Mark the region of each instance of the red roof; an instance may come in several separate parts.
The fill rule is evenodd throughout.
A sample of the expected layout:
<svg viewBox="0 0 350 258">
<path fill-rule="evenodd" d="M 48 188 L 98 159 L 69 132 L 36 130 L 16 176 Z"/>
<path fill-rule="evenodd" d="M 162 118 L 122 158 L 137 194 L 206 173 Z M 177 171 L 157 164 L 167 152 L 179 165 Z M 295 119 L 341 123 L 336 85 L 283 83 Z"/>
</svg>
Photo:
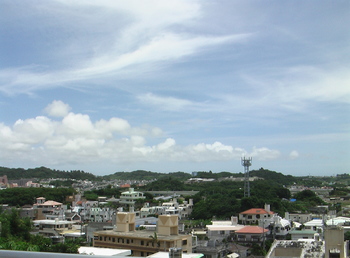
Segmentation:
<svg viewBox="0 0 350 258">
<path fill-rule="evenodd" d="M 272 211 L 269 212 L 264 209 L 260 208 L 253 208 L 251 209 L 250 209 L 240 213 L 241 214 L 257 215 L 258 214 L 271 214 L 271 215 L 275 213 Z"/>
<path fill-rule="evenodd" d="M 236 232 L 236 233 L 247 234 L 262 234 L 263 232 L 265 233 L 269 231 L 269 230 L 261 228 L 263 227 L 255 226 L 245 226 L 245 227 L 237 231 Z"/>
</svg>

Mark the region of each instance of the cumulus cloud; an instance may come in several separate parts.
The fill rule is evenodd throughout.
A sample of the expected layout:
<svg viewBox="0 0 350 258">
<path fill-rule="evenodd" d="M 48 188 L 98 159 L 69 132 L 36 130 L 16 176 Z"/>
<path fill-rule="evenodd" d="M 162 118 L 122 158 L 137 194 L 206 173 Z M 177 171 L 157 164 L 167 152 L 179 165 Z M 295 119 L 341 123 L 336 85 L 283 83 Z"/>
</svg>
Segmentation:
<svg viewBox="0 0 350 258">
<path fill-rule="evenodd" d="M 243 154 L 249 154 L 246 150 L 227 145 L 220 142 L 191 144 L 186 146 L 178 145 L 174 138 L 162 138 L 163 133 L 160 128 L 150 126 L 142 128 L 131 126 L 129 122 L 121 118 L 113 117 L 107 120 L 92 121 L 88 115 L 71 112 L 67 113 L 69 105 L 59 101 L 54 101 L 46 109 L 49 114 L 66 114 L 60 119 L 54 120 L 44 116 L 40 116 L 23 120 L 17 120 L 11 127 L 0 123 L 0 152 L 4 154 L 0 157 L 0 161 L 19 160 L 37 162 L 41 164 L 52 165 L 80 164 L 105 162 L 116 163 L 151 162 L 162 162 L 166 161 L 187 162 L 227 161 L 240 158 Z M 279 158 L 280 153 L 276 150 L 272 150 L 265 147 L 261 148 L 254 147 L 249 155 L 262 160 Z M 153 141 L 159 139 L 156 144 L 148 145 L 148 139 Z"/>
<path fill-rule="evenodd" d="M 63 117 L 67 115 L 71 109 L 71 107 L 67 104 L 66 104 L 59 100 L 55 100 L 47 106 L 44 111 L 50 116 L 57 117 Z"/>
</svg>

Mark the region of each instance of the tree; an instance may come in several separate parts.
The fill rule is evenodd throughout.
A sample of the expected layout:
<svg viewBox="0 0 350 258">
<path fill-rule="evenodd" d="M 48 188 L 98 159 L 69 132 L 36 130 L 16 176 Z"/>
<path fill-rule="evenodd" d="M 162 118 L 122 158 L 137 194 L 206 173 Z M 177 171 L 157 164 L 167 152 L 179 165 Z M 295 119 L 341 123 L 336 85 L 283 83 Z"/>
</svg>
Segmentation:
<svg viewBox="0 0 350 258">
<path fill-rule="evenodd" d="M 159 249 L 160 245 L 160 240 L 159 242 L 157 234 L 155 231 L 154 234 L 149 236 L 151 239 L 152 246 L 154 247 L 155 243 Z"/>
</svg>

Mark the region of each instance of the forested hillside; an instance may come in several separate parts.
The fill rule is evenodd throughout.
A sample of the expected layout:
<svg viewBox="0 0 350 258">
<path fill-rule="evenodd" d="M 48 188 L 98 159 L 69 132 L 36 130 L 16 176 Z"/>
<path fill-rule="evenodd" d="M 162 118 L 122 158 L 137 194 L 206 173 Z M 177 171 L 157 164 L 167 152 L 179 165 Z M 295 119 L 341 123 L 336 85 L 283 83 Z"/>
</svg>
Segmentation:
<svg viewBox="0 0 350 258">
<path fill-rule="evenodd" d="M 108 180 L 155 180 L 159 179 L 163 177 L 171 176 L 171 177 L 180 179 L 181 180 L 186 180 L 190 178 L 192 176 L 188 173 L 181 172 L 161 173 L 142 170 L 135 170 L 137 171 L 127 172 L 117 172 L 111 175 L 103 176 L 103 179 Z"/>
<path fill-rule="evenodd" d="M 52 178 L 63 178 L 87 180 L 99 180 L 99 178 L 92 174 L 79 170 L 67 171 L 53 170 L 49 168 L 44 167 L 32 168 L 28 169 L 18 168 L 12 168 L 0 167 L 0 176 L 6 175 L 9 180 L 21 179 L 24 178 L 35 178 L 39 179 Z"/>
<path fill-rule="evenodd" d="M 271 205 L 271 209 L 275 212 L 283 216 L 286 211 L 305 211 L 313 205 L 323 204 L 323 201 L 315 195 L 309 196 L 310 192 L 306 194 L 307 198 L 303 195 L 293 196 L 298 199 L 295 203 L 288 200 L 292 197 L 290 192 L 285 186 L 291 185 L 301 180 L 299 178 L 268 170 L 262 168 L 260 169 L 251 171 L 251 176 L 255 176 L 262 179 L 250 182 L 250 197 L 244 197 L 244 181 L 239 181 L 221 180 L 225 177 L 240 177 L 245 176 L 241 173 L 237 174 L 225 172 L 220 173 L 204 172 L 198 172 L 196 177 L 205 178 L 212 178 L 216 180 L 209 182 L 202 182 L 186 184 L 184 180 L 175 178 L 170 175 L 161 178 L 140 188 L 141 191 L 155 191 L 159 190 L 176 191 L 192 190 L 199 191 L 199 193 L 188 198 L 194 198 L 194 208 L 191 216 L 195 219 L 210 219 L 214 216 L 218 218 L 228 219 L 232 216 L 237 216 L 239 212 L 252 208 L 263 208 L 266 203 Z M 305 181 L 306 184 L 312 181 Z"/>
</svg>

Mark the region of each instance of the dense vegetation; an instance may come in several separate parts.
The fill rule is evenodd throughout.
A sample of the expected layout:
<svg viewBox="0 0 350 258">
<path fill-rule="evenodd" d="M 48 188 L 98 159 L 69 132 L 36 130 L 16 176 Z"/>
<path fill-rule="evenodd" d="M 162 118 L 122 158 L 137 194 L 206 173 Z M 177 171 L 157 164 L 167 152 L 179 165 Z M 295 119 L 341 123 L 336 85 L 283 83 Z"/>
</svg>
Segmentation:
<svg viewBox="0 0 350 258">
<path fill-rule="evenodd" d="M 312 206 L 323 204 L 325 203 L 311 191 L 307 190 L 292 196 L 290 192 L 285 186 L 293 184 L 299 179 L 291 176 L 286 176 L 281 173 L 270 171 L 262 168 L 251 172 L 252 176 L 256 176 L 263 179 L 250 182 L 250 197 L 244 197 L 244 181 L 238 181 L 222 180 L 222 178 L 231 176 L 238 177 L 237 174 L 222 172 L 224 174 L 208 172 L 198 172 L 196 177 L 207 178 L 212 178 L 216 180 L 210 182 L 206 182 L 187 184 L 182 180 L 174 178 L 169 175 L 140 188 L 141 191 L 152 191 L 161 190 L 174 191 L 193 190 L 200 191 L 195 195 L 188 198 L 194 198 L 194 208 L 191 216 L 195 219 L 207 220 L 214 217 L 223 219 L 227 219 L 233 216 L 237 216 L 239 212 L 252 208 L 263 207 L 265 203 L 270 204 L 272 210 L 282 216 L 287 211 L 291 212 L 298 211 L 306 211 Z M 289 201 L 292 197 L 297 199 L 296 203 Z"/>
<path fill-rule="evenodd" d="M 58 202 L 65 203 L 66 201 L 66 197 L 74 194 L 74 188 L 7 188 L 9 189 L 4 189 L 0 191 L 0 203 L 4 204 L 8 204 L 10 206 L 22 206 L 28 204 L 32 205 L 32 204 L 36 203 L 36 198 L 40 197 L 44 197 L 48 200 L 53 200 Z"/>
<path fill-rule="evenodd" d="M 19 215 L 19 210 L 15 209 L 1 211 L 0 212 L 1 231 L 0 236 L 0 249 L 12 250 L 33 251 L 49 252 L 72 253 L 78 253 L 78 249 L 82 244 L 84 240 L 83 239 L 73 240 L 66 240 L 65 243 L 56 244 L 52 244 L 51 240 L 40 235 L 35 235 L 29 234 L 32 228 L 32 224 L 29 218 L 21 219 Z"/>
<path fill-rule="evenodd" d="M 99 196 L 110 198 L 112 197 L 119 198 L 121 194 L 121 191 L 118 189 L 114 188 L 113 189 L 111 185 L 108 185 L 106 188 L 96 189 L 89 191 L 85 191 L 84 193 L 84 197 L 88 200 L 93 200 L 91 201 L 97 200 Z"/>
</svg>

